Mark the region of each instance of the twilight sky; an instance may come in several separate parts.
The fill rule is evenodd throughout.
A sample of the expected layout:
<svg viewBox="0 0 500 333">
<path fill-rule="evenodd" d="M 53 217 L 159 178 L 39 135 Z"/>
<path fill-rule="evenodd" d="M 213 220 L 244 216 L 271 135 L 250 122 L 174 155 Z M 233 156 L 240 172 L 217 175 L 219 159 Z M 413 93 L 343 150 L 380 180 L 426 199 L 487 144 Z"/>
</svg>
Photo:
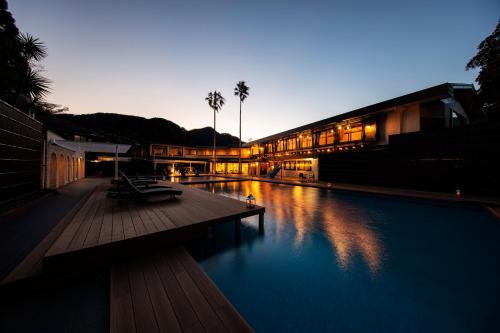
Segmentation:
<svg viewBox="0 0 500 333">
<path fill-rule="evenodd" d="M 213 114 L 204 100 L 209 90 L 217 89 L 226 97 L 227 103 L 218 115 L 217 130 L 238 135 L 238 100 L 232 93 L 237 80 L 245 80 L 250 87 L 250 95 L 243 105 L 243 140 L 254 139 L 444 82 L 472 83 L 478 73 L 465 71 L 466 62 L 474 55 L 479 42 L 493 31 L 500 16 L 500 2 L 496 0 L 433 0 L 407 1 L 400 0 L 352 1 L 209 1 L 43 0 L 9 0 L 9 7 L 21 31 L 33 34 L 47 45 L 49 54 L 44 63 L 46 74 L 53 82 L 53 90 L 48 100 L 69 107 L 72 114 L 110 112 L 169 119 L 188 129 L 213 126 Z"/>
</svg>

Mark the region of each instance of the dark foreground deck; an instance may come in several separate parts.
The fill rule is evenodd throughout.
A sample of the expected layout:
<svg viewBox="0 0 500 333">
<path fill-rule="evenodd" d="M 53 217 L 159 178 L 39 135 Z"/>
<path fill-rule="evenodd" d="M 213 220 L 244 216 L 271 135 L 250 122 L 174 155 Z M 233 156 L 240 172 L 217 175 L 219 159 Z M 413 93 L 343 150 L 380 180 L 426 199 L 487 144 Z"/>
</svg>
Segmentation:
<svg viewBox="0 0 500 333">
<path fill-rule="evenodd" d="M 72 219 L 59 237 L 49 249 L 44 257 L 44 265 L 51 267 L 78 262 L 79 266 L 88 263 L 92 264 L 99 260 L 107 261 L 117 256 L 132 254 L 149 249 L 160 248 L 191 239 L 206 232 L 207 228 L 214 224 L 240 220 L 253 215 L 258 215 L 263 218 L 264 208 L 259 206 L 249 209 L 244 202 L 169 182 L 169 186 L 181 189 L 183 193 L 179 198 L 170 200 L 136 200 L 123 200 L 106 198 L 106 192 L 108 185 L 100 186 L 91 196 Z"/>
<path fill-rule="evenodd" d="M 179 243 L 203 235 L 207 228 L 217 223 L 234 222 L 237 240 L 241 218 L 259 214 L 259 230 L 263 227 L 264 207 L 247 208 L 243 202 L 170 182 L 168 185 L 184 190 L 179 199 L 147 201 L 110 199 L 106 197 L 107 184 L 98 186 L 71 210 L 0 285 L 2 291 L 14 293 L 30 286 L 31 282 L 39 288 L 47 284 L 54 286 L 54 281 L 62 281 L 78 272 L 85 273 L 90 265 L 97 265 L 101 269 L 110 269 L 110 320 L 109 327 L 111 332 L 252 332 L 252 329 Z"/>
<path fill-rule="evenodd" d="M 166 251 L 140 258 L 114 264 L 111 266 L 110 327 L 110 333 L 127 332 L 254 332 L 250 327 L 186 251 L 181 247 L 176 247 Z"/>
</svg>

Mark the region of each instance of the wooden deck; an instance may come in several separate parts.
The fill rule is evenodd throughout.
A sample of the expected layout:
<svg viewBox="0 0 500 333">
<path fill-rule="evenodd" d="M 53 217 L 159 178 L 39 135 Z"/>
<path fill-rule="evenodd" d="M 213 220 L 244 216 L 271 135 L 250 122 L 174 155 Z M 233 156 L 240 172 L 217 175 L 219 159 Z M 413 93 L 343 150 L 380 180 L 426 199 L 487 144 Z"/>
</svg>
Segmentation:
<svg viewBox="0 0 500 333">
<path fill-rule="evenodd" d="M 153 201 L 123 200 L 106 198 L 106 191 L 109 185 L 100 186 L 80 209 L 44 256 L 44 265 L 49 268 L 77 262 L 80 264 L 93 263 L 99 260 L 108 261 L 118 255 L 123 256 L 150 249 L 158 248 L 188 240 L 204 233 L 209 225 L 237 220 L 254 215 L 259 215 L 263 220 L 264 208 L 257 206 L 251 209 L 247 208 L 244 202 L 174 183 L 168 183 L 168 185 L 182 190 L 183 194 L 179 198 L 170 200 L 162 200 L 156 197 Z"/>
<path fill-rule="evenodd" d="M 130 332 L 254 332 L 251 328 L 230 303 L 190 256 L 181 246 L 152 255 L 111 265 L 110 324 L 110 333 Z"/>
</svg>

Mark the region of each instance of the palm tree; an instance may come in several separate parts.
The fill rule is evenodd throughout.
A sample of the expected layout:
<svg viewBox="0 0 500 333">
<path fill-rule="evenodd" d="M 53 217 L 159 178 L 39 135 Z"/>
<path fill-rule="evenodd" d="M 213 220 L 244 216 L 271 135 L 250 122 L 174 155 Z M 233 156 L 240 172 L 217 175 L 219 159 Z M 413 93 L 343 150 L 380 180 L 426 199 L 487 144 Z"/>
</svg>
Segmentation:
<svg viewBox="0 0 500 333">
<path fill-rule="evenodd" d="M 243 101 L 248 97 L 249 93 L 249 88 L 250 87 L 246 86 L 245 81 L 239 81 L 236 86 L 234 90 L 234 94 L 235 96 L 239 96 L 240 103 L 240 107 L 239 128 L 239 148 L 238 169 L 238 173 L 241 173 L 241 150 L 242 146 L 241 141 L 241 115 L 242 111 L 241 110 Z"/>
<path fill-rule="evenodd" d="M 47 49 L 45 45 L 37 38 L 27 33 L 22 34 L 18 37 L 21 45 L 21 52 L 23 57 L 28 61 L 40 61 L 47 56 Z"/>
<path fill-rule="evenodd" d="M 213 145 L 213 172 L 215 175 L 216 171 L 216 113 L 221 109 L 225 102 L 225 100 L 221 93 L 217 91 L 212 91 L 214 92 L 209 92 L 207 97 L 205 99 L 208 103 L 209 107 L 213 109 L 214 113 L 214 125 L 213 130 L 214 128 Z"/>
</svg>

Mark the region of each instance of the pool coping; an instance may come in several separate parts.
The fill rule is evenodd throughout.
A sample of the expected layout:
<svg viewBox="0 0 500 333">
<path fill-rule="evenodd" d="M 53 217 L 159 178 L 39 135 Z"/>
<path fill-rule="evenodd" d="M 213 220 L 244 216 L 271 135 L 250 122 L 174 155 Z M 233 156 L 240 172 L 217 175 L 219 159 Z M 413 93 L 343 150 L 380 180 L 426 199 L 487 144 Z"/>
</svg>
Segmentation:
<svg viewBox="0 0 500 333">
<path fill-rule="evenodd" d="M 390 197 L 395 197 L 440 202 L 444 202 L 458 204 L 462 204 L 477 205 L 485 207 L 494 215 L 500 219 L 500 198 L 468 195 L 459 195 L 440 192 L 435 192 L 419 190 L 400 188 L 384 187 L 368 185 L 363 185 L 344 183 L 333 183 L 303 182 L 294 180 L 274 179 L 259 177 L 254 177 L 231 175 L 216 175 L 219 177 L 230 179 L 221 181 L 213 180 L 202 182 L 182 182 L 186 185 L 194 184 L 225 183 L 232 181 L 258 181 L 279 184 L 318 188 L 332 191 L 362 193 Z"/>
</svg>

